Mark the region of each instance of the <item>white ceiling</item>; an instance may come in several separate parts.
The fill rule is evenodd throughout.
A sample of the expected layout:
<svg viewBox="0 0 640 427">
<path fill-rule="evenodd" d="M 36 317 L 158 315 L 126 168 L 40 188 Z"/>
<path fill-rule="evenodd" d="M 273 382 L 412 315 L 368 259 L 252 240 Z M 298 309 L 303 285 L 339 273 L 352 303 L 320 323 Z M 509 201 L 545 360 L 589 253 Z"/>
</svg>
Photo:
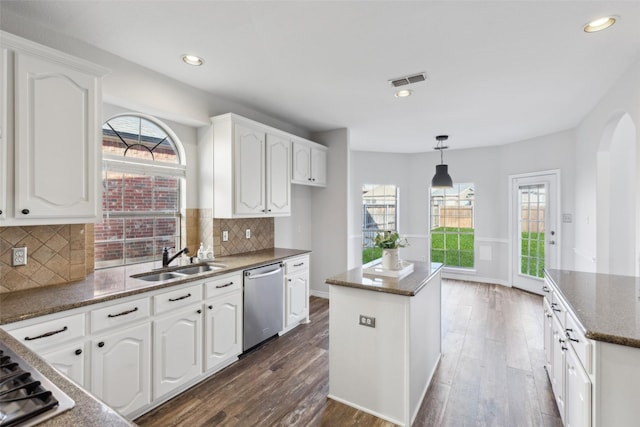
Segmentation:
<svg viewBox="0 0 640 427">
<path fill-rule="evenodd" d="M 431 151 L 437 134 L 449 134 L 451 149 L 510 143 L 575 127 L 612 85 L 640 55 L 640 1 L 406 1 L 51 1 L 1 1 L 2 9 L 81 40 L 216 95 L 231 99 L 312 131 L 349 127 L 352 149 L 397 152 Z M 413 97 L 396 99 L 388 79 L 426 71 L 428 81 L 412 85 Z M 588 35 L 581 30 L 586 21 L 607 14 L 619 15 L 619 22 L 607 31 Z M 179 60 L 182 53 L 193 53 L 206 58 L 204 67 L 188 67 Z"/>
</svg>

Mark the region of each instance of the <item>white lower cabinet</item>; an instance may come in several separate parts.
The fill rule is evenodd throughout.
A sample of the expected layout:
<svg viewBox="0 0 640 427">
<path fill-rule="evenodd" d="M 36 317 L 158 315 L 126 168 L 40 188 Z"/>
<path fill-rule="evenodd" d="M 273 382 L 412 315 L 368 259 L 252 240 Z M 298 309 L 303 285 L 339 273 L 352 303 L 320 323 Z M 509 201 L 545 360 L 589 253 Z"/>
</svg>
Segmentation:
<svg viewBox="0 0 640 427">
<path fill-rule="evenodd" d="M 95 337 L 92 341 L 91 368 L 91 391 L 111 407 L 126 416 L 147 405 L 151 402 L 150 379 L 151 355 L 150 351 L 151 335 L 151 325 L 147 322 L 134 327 L 130 327 L 111 333 L 105 333 L 103 337 Z"/>
<path fill-rule="evenodd" d="M 303 321 L 308 321 L 309 311 L 309 255 L 290 259 L 285 261 L 285 287 L 284 291 L 285 299 L 285 309 L 284 318 L 285 332 Z"/>
<path fill-rule="evenodd" d="M 176 313 L 172 313 L 154 321 L 153 378 L 153 398 L 157 399 L 200 375 L 202 371 L 202 311 L 200 303 L 183 309 Z"/>
<path fill-rule="evenodd" d="M 241 292 L 235 292 L 215 299 L 209 300 L 205 303 L 205 369 L 208 371 L 217 367 L 221 367 L 236 359 L 242 351 L 243 312 L 242 308 L 243 302 Z"/>
<path fill-rule="evenodd" d="M 86 387 L 85 378 L 85 353 L 85 343 L 81 342 L 70 346 L 48 352 L 42 354 L 42 357 L 60 372 L 81 386 Z"/>
<path fill-rule="evenodd" d="M 569 348 L 566 352 L 566 398 L 565 426 L 570 427 L 582 427 L 591 425 L 591 381 L 582 366 L 573 348 Z"/>
<path fill-rule="evenodd" d="M 544 323 L 544 340 L 545 362 L 554 395 L 561 418 L 566 427 L 591 427 L 593 406 L 592 397 L 592 382 L 587 370 L 591 370 L 591 359 L 592 344 L 579 329 L 574 314 L 567 309 L 568 305 L 563 302 L 554 286 L 547 279 L 543 289 L 546 293 L 543 301 Z"/>
</svg>

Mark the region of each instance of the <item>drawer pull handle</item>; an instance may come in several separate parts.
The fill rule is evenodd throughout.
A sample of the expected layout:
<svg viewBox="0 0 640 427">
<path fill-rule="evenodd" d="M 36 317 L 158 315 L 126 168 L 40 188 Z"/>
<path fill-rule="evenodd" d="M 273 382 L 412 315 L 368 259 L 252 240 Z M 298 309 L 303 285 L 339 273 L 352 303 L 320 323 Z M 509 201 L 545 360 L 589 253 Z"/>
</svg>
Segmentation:
<svg viewBox="0 0 640 427">
<path fill-rule="evenodd" d="M 98 345 L 98 347 L 102 348 L 103 346 L 104 348 L 105 343 L 103 342 L 99 342 Z"/>
<path fill-rule="evenodd" d="M 108 314 L 109 319 L 110 318 L 113 318 L 125 315 L 138 311 L 138 307 L 135 307 L 135 308 L 116 314 Z"/>
<path fill-rule="evenodd" d="M 82 353 L 82 349 L 78 349 L 74 351 L 75 355 L 81 355 Z"/>
<path fill-rule="evenodd" d="M 566 330 L 565 328 L 565 334 L 567 338 L 571 341 L 576 342 L 580 342 L 579 339 L 572 338 L 570 334 L 570 332 L 574 332 L 573 331 L 571 328 L 567 328 Z"/>
<path fill-rule="evenodd" d="M 543 291 L 548 293 L 550 291 L 548 287 L 546 285 L 542 287 L 542 289 Z"/>
<path fill-rule="evenodd" d="M 169 301 L 172 302 L 173 302 L 185 299 L 191 297 L 191 296 L 190 292 L 189 294 L 176 298 L 173 299 L 169 298 Z"/>
<path fill-rule="evenodd" d="M 23 338 L 27 341 L 36 340 L 36 339 L 45 338 L 65 331 L 69 329 L 65 325 L 62 329 L 45 333 L 41 335 L 34 337 L 27 337 Z"/>
<path fill-rule="evenodd" d="M 224 288 L 230 286 L 234 284 L 234 283 L 232 280 L 231 282 L 224 284 L 220 285 L 216 285 L 216 289 Z"/>
<path fill-rule="evenodd" d="M 555 307 L 552 307 L 552 310 L 556 312 L 561 312 L 562 310 Z"/>
<path fill-rule="evenodd" d="M 305 265 L 304 264 L 304 262 L 300 262 L 302 263 L 294 264 L 293 267 L 297 267 Z"/>
</svg>

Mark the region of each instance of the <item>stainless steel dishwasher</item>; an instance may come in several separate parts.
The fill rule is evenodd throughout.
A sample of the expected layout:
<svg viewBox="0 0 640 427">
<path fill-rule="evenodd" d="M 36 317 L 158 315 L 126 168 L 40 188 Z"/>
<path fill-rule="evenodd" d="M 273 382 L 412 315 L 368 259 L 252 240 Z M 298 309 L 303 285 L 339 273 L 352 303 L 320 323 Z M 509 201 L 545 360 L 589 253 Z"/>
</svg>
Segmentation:
<svg viewBox="0 0 640 427">
<path fill-rule="evenodd" d="M 265 340 L 279 333 L 283 328 L 283 291 L 284 287 L 283 264 L 276 263 L 244 271 L 244 320 L 243 351 L 250 349 Z"/>
</svg>

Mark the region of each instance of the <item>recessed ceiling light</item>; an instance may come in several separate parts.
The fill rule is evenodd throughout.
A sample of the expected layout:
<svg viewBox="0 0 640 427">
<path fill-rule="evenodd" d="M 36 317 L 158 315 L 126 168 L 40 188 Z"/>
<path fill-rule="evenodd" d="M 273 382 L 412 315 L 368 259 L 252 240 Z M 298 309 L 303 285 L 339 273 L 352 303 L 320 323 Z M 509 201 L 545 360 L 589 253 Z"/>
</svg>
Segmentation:
<svg viewBox="0 0 640 427">
<path fill-rule="evenodd" d="M 594 20 L 590 22 L 584 26 L 584 31 L 588 33 L 597 32 L 603 30 L 612 26 L 616 21 L 618 17 L 612 16 L 606 16 Z"/>
<path fill-rule="evenodd" d="M 203 65 L 204 61 L 201 57 L 195 56 L 197 55 L 184 54 L 183 56 L 182 54 L 182 59 L 186 64 L 194 66 L 199 66 Z"/>
<path fill-rule="evenodd" d="M 412 90 L 404 89 L 405 90 L 400 90 L 395 93 L 395 97 L 408 97 L 412 95 Z"/>
</svg>

